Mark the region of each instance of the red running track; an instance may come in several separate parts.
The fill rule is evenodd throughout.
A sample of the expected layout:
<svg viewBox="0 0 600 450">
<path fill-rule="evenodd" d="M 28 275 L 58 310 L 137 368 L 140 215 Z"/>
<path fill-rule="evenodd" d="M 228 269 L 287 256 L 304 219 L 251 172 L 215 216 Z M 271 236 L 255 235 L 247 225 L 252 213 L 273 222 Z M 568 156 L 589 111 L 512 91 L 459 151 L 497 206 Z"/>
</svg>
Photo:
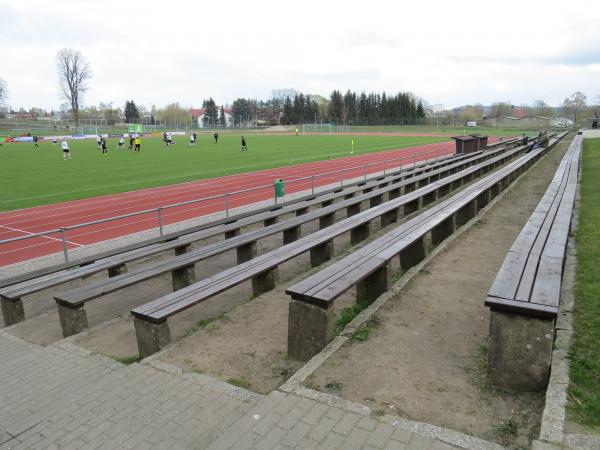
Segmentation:
<svg viewBox="0 0 600 450">
<path fill-rule="evenodd" d="M 373 173 L 394 167 L 453 153 L 454 142 L 444 142 L 413 147 L 310 163 L 178 184 L 54 204 L 0 213 L 0 241 L 7 239 L 109 218 L 178 203 L 263 186 L 267 187 L 229 196 L 229 209 L 273 198 L 272 182 L 276 178 L 291 179 L 347 169 L 343 174 L 343 180 L 364 175 L 364 169 L 350 169 L 365 164 L 374 164 L 367 169 L 368 173 Z M 75 248 L 158 227 L 158 217 L 156 212 L 141 215 L 69 230 L 65 233 L 69 248 Z M 0 245 L 0 267 L 62 251 L 61 233 L 55 233 Z M 163 210 L 163 224 L 170 224 L 224 210 L 224 197 Z M 307 190 L 311 188 L 311 179 L 286 183 L 286 194 Z M 314 187 L 340 182 L 340 173 L 315 177 Z"/>
</svg>

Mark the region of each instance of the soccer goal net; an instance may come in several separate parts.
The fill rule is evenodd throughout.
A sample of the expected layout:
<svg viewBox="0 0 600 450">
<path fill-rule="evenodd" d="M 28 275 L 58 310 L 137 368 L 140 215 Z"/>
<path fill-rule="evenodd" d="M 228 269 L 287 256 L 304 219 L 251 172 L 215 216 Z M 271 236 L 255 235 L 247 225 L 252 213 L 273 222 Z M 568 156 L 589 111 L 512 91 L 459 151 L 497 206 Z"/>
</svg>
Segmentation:
<svg viewBox="0 0 600 450">
<path fill-rule="evenodd" d="M 302 124 L 302 133 L 326 133 L 330 134 L 346 132 L 350 131 L 349 126 L 345 125 L 327 124 Z"/>
</svg>

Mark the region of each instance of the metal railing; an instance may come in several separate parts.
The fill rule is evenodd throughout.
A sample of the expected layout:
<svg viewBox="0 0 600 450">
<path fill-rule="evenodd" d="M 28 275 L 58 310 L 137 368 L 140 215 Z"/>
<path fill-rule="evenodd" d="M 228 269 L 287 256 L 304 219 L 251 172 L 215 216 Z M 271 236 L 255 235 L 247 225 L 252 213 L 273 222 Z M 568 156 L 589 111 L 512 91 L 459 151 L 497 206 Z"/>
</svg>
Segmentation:
<svg viewBox="0 0 600 450">
<path fill-rule="evenodd" d="M 225 218 L 229 217 L 232 209 L 241 206 L 265 200 L 265 192 L 272 192 L 274 205 L 278 201 L 272 184 L 269 184 L 207 197 L 180 202 L 97 220 L 58 228 L 8 239 L 0 240 L 0 246 L 23 241 L 30 241 L 40 237 L 54 241 L 60 241 L 65 262 L 69 262 L 69 240 L 66 232 L 88 228 L 93 230 L 71 237 L 80 237 L 108 230 L 105 226 L 95 232 L 92 228 L 111 223 L 113 229 L 132 225 L 131 221 L 121 226 L 117 222 L 136 217 L 142 219 L 133 223 L 140 225 L 145 222 L 154 222 L 153 226 L 142 228 L 135 231 L 147 231 L 154 228 L 158 229 L 159 235 L 163 236 L 166 223 L 165 217 L 168 211 L 173 210 L 172 217 L 190 211 L 195 208 L 186 209 L 185 206 L 196 206 L 202 203 L 206 204 L 204 209 L 214 211 L 194 216 L 198 217 L 216 212 L 222 212 Z M 399 157 L 302 177 L 286 180 L 286 188 L 294 186 L 293 192 L 309 191 L 314 194 L 317 187 L 338 184 L 343 187 L 345 181 L 361 179 L 366 182 L 368 173 L 376 173 L 382 171 L 384 176 L 394 169 L 405 167 L 416 166 L 417 162 L 427 162 L 449 156 L 446 149 L 438 149 L 425 152 L 414 153 Z M 48 245 L 48 241 L 8 250 L 11 252 L 30 249 L 44 245 Z M 0 251 L 0 258 L 7 252 Z M 422 158 L 434 154 L 434 158 Z M 189 216 L 182 220 L 190 220 Z M 180 208 L 179 213 L 174 210 Z M 178 222 L 174 219 L 171 223 Z M 73 244 L 79 246 L 84 246 L 80 244 Z M 256 196 L 256 200 L 251 199 Z M 377 165 L 380 169 L 376 170 Z"/>
</svg>

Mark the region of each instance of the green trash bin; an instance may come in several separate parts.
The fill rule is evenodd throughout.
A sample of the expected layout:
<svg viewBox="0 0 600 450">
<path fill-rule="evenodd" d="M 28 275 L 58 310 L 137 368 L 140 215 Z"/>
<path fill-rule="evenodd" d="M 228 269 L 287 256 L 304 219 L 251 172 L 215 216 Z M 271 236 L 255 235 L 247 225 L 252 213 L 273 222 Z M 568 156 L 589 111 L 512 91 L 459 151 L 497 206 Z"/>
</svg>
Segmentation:
<svg viewBox="0 0 600 450">
<path fill-rule="evenodd" d="M 274 185 L 275 197 L 284 197 L 285 195 L 285 183 L 283 179 L 275 179 L 274 181 Z"/>
</svg>

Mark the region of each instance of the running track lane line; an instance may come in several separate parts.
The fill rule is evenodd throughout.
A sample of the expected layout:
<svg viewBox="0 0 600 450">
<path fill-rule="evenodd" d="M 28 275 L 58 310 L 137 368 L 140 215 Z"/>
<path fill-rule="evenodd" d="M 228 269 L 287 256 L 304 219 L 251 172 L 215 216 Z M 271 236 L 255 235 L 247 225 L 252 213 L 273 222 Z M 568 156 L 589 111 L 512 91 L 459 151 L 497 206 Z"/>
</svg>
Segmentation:
<svg viewBox="0 0 600 450">
<path fill-rule="evenodd" d="M 30 236 L 36 234 L 25 230 L 22 230 L 10 227 L 3 225 L 0 224 L 0 227 L 8 230 L 11 231 L 25 234 Z M 60 239 L 45 235 L 41 235 L 37 237 L 48 239 L 55 241 L 62 242 L 62 240 Z M 65 240 L 66 243 L 81 247 L 85 246 L 83 245 L 85 244 L 80 244 L 69 240 Z"/>
</svg>

